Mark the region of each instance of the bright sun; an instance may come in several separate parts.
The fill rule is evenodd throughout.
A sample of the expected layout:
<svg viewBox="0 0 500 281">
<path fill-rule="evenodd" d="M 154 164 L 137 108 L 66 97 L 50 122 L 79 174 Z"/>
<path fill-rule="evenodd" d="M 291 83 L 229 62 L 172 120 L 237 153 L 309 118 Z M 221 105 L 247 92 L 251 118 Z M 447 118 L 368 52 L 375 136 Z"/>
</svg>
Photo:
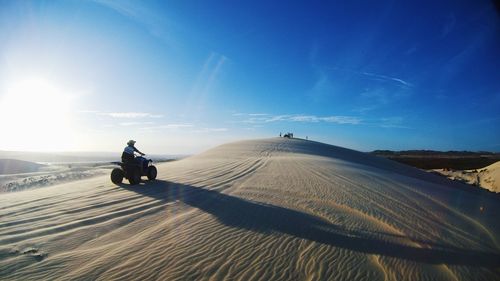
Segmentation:
<svg viewBox="0 0 500 281">
<path fill-rule="evenodd" d="M 71 119 L 70 100 L 68 95 L 66 94 L 54 84 L 47 80 L 40 78 L 31 78 L 17 81 L 7 88 L 5 93 L 0 96 L 0 128 L 3 130 L 0 148 L 4 149 L 13 150 L 50 151 L 58 151 L 70 149 L 73 147 L 71 124 Z"/>
</svg>

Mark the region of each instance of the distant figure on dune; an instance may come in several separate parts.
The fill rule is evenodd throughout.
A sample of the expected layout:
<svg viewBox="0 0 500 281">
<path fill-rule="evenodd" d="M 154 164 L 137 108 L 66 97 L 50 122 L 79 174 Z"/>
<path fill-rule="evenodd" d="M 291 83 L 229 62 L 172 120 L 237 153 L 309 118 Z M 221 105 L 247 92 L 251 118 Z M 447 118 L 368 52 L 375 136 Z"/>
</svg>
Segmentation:
<svg viewBox="0 0 500 281">
<path fill-rule="evenodd" d="M 126 164 L 135 164 L 133 163 L 141 164 L 137 162 L 134 155 L 134 152 L 136 152 L 144 156 L 145 154 L 141 152 L 134 146 L 136 142 L 137 141 L 131 140 L 130 139 L 127 143 L 127 145 L 124 150 L 122 154 L 122 162 Z"/>
<path fill-rule="evenodd" d="M 282 133 L 280 132 L 279 136 L 282 137 Z"/>
</svg>

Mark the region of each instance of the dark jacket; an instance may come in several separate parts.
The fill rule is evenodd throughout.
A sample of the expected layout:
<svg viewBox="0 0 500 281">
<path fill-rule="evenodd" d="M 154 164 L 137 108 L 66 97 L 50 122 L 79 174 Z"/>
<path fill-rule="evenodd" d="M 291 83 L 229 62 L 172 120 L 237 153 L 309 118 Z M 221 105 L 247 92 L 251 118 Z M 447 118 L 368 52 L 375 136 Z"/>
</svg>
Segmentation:
<svg viewBox="0 0 500 281">
<path fill-rule="evenodd" d="M 135 152 L 142 154 L 142 152 L 141 152 L 136 148 L 134 146 L 128 145 L 124 150 L 122 154 L 122 162 L 125 163 L 133 163 L 135 162 L 135 158 L 134 153 Z"/>
</svg>

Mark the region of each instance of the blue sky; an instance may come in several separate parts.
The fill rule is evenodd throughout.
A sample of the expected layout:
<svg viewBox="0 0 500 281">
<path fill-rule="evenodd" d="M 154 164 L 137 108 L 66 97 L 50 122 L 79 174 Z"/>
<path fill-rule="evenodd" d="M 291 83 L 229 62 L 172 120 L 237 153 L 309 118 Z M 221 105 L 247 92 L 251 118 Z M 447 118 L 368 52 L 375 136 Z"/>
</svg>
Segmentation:
<svg viewBox="0 0 500 281">
<path fill-rule="evenodd" d="M 360 150 L 387 149 L 483 150 L 500 151 L 500 15 L 489 0 L 465 1 L 33 1 L 0 1 L 0 103 L 2 128 L 9 128 L 0 150 L 88 150 L 109 151 L 120 150 L 129 138 L 135 139 L 140 150 L 152 153 L 194 153 L 233 140 L 276 136 L 281 132 L 293 132 L 297 136 Z"/>
</svg>

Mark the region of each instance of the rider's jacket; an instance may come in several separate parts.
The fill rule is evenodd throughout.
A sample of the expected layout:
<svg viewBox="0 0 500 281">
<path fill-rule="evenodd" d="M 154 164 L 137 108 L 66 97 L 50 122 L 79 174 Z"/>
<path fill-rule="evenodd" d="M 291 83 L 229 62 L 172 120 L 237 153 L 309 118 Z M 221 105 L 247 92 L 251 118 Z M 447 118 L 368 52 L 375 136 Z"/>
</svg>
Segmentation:
<svg viewBox="0 0 500 281">
<path fill-rule="evenodd" d="M 128 163 L 133 162 L 135 158 L 134 155 L 134 151 L 139 151 L 133 146 L 126 146 L 122 154 L 122 162 L 124 163 Z"/>
<path fill-rule="evenodd" d="M 135 147 L 131 146 L 127 146 L 126 148 L 125 146 L 124 153 L 125 153 L 133 155 L 134 151 L 138 151 L 137 150 Z"/>
</svg>

